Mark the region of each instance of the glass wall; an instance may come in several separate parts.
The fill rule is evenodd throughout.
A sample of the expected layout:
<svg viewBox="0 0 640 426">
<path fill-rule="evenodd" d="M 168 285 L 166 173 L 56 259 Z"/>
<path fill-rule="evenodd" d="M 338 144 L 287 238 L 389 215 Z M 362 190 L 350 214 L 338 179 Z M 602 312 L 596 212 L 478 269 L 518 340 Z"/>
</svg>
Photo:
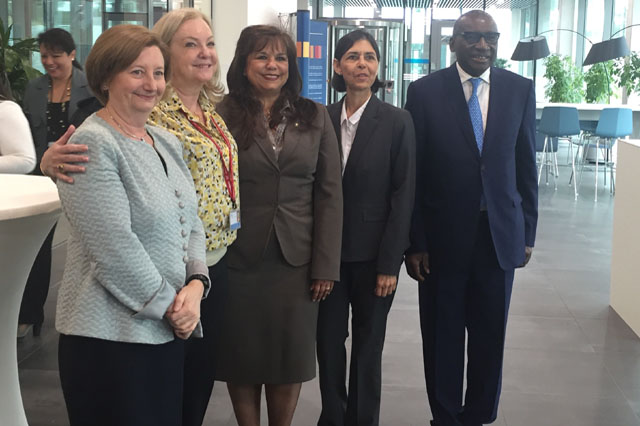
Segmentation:
<svg viewBox="0 0 640 426">
<path fill-rule="evenodd" d="M 34 0 L 30 1 L 20 0 L 0 0 L 0 17 L 6 25 L 13 25 L 12 38 L 19 39 L 34 37 L 49 28 L 61 28 L 70 32 L 74 39 L 77 49 L 77 58 L 80 63 L 84 63 L 90 49 L 99 35 L 107 28 L 122 23 L 129 23 L 147 26 L 151 25 L 167 11 L 169 6 L 168 0 Z M 38 52 L 34 52 L 32 58 L 33 66 L 43 71 Z M 202 4 L 209 0 L 200 0 Z"/>
<path fill-rule="evenodd" d="M 354 7 L 350 1 L 316 0 L 313 5 L 318 14 L 313 17 L 322 19 L 337 18 L 390 21 L 402 20 L 404 24 L 404 42 L 403 53 L 404 57 L 400 58 L 402 65 L 402 94 L 400 104 L 404 103 L 409 83 L 436 70 L 450 65 L 456 60 L 448 46 L 453 30 L 453 24 L 460 15 L 473 9 L 469 8 L 441 7 L 417 8 L 387 7 Z M 519 63 L 511 63 L 509 59 L 519 39 L 527 35 L 531 35 L 534 29 L 536 7 L 528 7 L 524 9 L 512 9 L 504 6 L 486 9 L 496 20 L 501 35 L 498 52 L 498 56 L 506 66 L 516 72 L 523 72 Z M 523 23 L 527 28 L 523 31 L 521 27 Z M 531 71 L 525 67 L 524 71 Z"/>
</svg>

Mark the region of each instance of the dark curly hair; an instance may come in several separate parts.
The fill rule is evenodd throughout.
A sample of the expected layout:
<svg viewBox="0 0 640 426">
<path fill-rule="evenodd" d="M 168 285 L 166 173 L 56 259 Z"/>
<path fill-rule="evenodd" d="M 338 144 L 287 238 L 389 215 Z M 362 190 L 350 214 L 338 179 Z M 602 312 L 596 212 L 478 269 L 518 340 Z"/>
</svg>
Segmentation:
<svg viewBox="0 0 640 426">
<path fill-rule="evenodd" d="M 253 142 L 255 136 L 265 136 L 266 129 L 262 122 L 262 103 L 258 98 L 245 72 L 249 55 L 263 49 L 268 45 L 273 44 L 279 45 L 285 48 L 288 61 L 288 78 L 281 90 L 280 95 L 272 106 L 270 126 L 276 126 L 283 118 L 281 112 L 287 101 L 292 108 L 286 113 L 286 118 L 292 122 L 296 122 L 303 128 L 310 128 L 317 113 L 317 109 L 313 101 L 301 97 L 302 79 L 297 66 L 297 53 L 295 44 L 287 33 L 273 26 L 265 25 L 253 25 L 243 29 L 238 40 L 234 57 L 227 74 L 227 82 L 229 93 L 221 103 L 222 109 L 228 111 L 224 119 L 233 134 L 236 141 L 241 149 L 247 149 Z"/>
<path fill-rule="evenodd" d="M 357 41 L 364 40 L 368 41 L 374 49 L 378 61 L 380 61 L 380 52 L 377 44 L 373 36 L 364 30 L 359 29 L 351 32 L 340 38 L 336 46 L 334 56 L 339 62 L 346 53 Z M 332 87 L 339 92 L 344 92 L 347 90 L 345 81 L 343 76 L 334 72 L 331 82 Z M 375 92 L 384 85 L 377 77 L 371 87 L 371 91 Z"/>
</svg>

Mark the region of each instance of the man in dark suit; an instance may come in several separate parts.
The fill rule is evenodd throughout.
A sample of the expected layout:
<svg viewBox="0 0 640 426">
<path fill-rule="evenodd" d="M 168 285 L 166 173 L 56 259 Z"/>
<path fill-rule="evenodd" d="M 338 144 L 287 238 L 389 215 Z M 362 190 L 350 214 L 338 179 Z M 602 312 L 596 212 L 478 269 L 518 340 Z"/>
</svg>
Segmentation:
<svg viewBox="0 0 640 426">
<path fill-rule="evenodd" d="M 535 238 L 537 218 L 537 191 L 534 141 L 535 127 L 535 95 L 532 81 L 505 70 L 491 67 L 495 59 L 499 35 L 495 21 L 485 12 L 475 10 L 462 15 L 455 24 L 449 48 L 457 55 L 457 62 L 449 68 L 431 74 L 410 85 L 406 107 L 412 115 L 416 131 L 417 159 L 416 199 L 411 230 L 411 245 L 405 261 L 409 274 L 420 282 L 419 293 L 421 323 L 427 392 L 434 420 L 432 426 L 479 425 L 493 422 L 496 417 L 501 385 L 501 377 L 506 324 L 515 268 L 526 264 L 530 257 Z M 467 387 L 463 403 L 463 383 L 465 352 L 465 329 L 468 334 L 467 347 Z"/>
</svg>

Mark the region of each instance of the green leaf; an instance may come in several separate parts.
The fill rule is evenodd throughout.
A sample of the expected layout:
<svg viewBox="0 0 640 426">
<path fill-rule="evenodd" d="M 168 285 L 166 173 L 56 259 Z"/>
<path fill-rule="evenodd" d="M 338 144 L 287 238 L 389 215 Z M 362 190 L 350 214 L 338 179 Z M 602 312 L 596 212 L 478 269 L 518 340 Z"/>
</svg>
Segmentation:
<svg viewBox="0 0 640 426">
<path fill-rule="evenodd" d="M 0 78 L 9 82 L 9 86 L 16 101 L 21 103 L 28 81 L 42 74 L 31 66 L 31 53 L 38 50 L 38 45 L 37 40 L 32 38 L 23 40 L 14 39 L 12 44 L 10 44 L 10 39 L 12 28 L 11 24 L 7 29 L 0 18 Z"/>
<path fill-rule="evenodd" d="M 573 64 L 570 57 L 554 54 L 544 59 L 544 63 L 546 68 L 544 76 L 547 80 L 545 87 L 545 95 L 550 102 L 559 103 L 577 103 L 581 102 L 584 95 L 584 77 L 582 71 Z"/>
</svg>

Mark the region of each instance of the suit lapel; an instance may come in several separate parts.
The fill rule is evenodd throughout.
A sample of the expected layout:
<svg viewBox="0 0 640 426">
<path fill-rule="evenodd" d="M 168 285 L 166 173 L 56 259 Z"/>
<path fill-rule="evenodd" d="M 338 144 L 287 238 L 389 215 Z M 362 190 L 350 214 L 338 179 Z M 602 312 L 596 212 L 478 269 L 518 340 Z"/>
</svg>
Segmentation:
<svg viewBox="0 0 640 426">
<path fill-rule="evenodd" d="M 46 126 L 46 111 L 48 99 L 49 81 L 46 74 L 38 79 L 35 87 L 38 91 L 38 94 L 34 97 L 33 101 L 34 107 L 32 111 L 33 118 L 37 120 L 42 119 Z"/>
<path fill-rule="evenodd" d="M 264 137 L 255 137 L 255 142 L 268 160 L 277 170 L 279 170 L 279 166 L 276 160 L 275 155 L 273 151 L 273 147 L 268 136 L 265 133 Z M 282 155 L 282 152 L 279 154 Z M 285 134 L 287 133 L 285 130 Z M 286 144 L 286 138 L 285 141 Z"/>
<path fill-rule="evenodd" d="M 445 93 L 450 94 L 450 100 L 448 103 L 452 111 L 452 117 L 456 118 L 460 128 L 463 133 L 468 146 L 479 158 L 480 156 L 475 138 L 467 104 L 457 68 L 455 63 L 448 68 L 446 74 L 444 75 L 446 88 Z"/>
<path fill-rule="evenodd" d="M 497 126 L 499 126 L 499 105 L 500 99 L 504 99 L 506 95 L 502 83 L 504 80 L 499 78 L 499 69 L 491 67 L 490 82 L 489 102 L 487 116 L 487 122 L 485 130 L 485 134 L 483 148 L 483 152 L 490 148 L 493 130 Z"/>
<path fill-rule="evenodd" d="M 375 95 L 372 95 L 359 121 L 355 137 L 345 166 L 344 177 L 347 177 L 350 169 L 354 167 L 359 161 L 366 149 L 367 144 L 373 134 L 379 120 L 378 113 L 380 102 Z"/>
<path fill-rule="evenodd" d="M 299 122 L 288 122 L 284 132 L 283 139 L 283 145 L 277 161 L 280 167 L 282 166 L 295 150 L 298 144 L 300 139 L 304 137 L 299 130 Z M 273 157 L 275 158 L 275 154 Z"/>
<path fill-rule="evenodd" d="M 69 118 L 71 118 L 77 109 L 77 105 L 78 101 L 83 100 L 79 98 L 86 90 L 86 82 L 81 78 L 81 74 L 78 70 L 74 69 L 72 72 L 72 81 L 70 99 L 71 100 L 69 110 Z"/>
<path fill-rule="evenodd" d="M 333 125 L 337 138 L 341 160 L 343 156 L 341 140 L 341 124 L 340 122 L 342 107 L 345 97 L 344 99 L 344 95 L 341 100 L 334 104 L 327 106 L 327 110 Z"/>
</svg>

